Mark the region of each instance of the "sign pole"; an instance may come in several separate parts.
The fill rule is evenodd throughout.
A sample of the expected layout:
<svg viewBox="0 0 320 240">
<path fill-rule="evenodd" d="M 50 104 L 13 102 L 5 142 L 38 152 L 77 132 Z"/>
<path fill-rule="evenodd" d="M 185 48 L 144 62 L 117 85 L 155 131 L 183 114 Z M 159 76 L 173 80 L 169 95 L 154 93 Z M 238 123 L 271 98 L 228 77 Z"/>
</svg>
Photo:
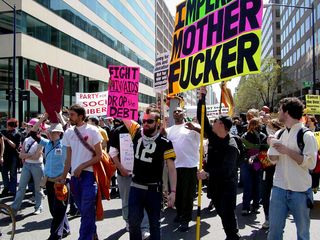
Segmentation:
<svg viewBox="0 0 320 240">
<path fill-rule="evenodd" d="M 204 125 L 205 101 L 205 95 L 202 95 L 201 115 L 201 122 L 200 141 L 200 154 L 199 167 L 199 171 L 203 170 L 202 169 L 203 159 L 203 154 L 204 150 L 203 147 L 204 129 Z M 200 226 L 201 224 L 200 220 L 201 216 L 201 201 L 202 185 L 202 181 L 200 178 L 198 181 L 198 205 L 197 209 L 196 228 L 196 240 L 200 240 Z"/>
</svg>

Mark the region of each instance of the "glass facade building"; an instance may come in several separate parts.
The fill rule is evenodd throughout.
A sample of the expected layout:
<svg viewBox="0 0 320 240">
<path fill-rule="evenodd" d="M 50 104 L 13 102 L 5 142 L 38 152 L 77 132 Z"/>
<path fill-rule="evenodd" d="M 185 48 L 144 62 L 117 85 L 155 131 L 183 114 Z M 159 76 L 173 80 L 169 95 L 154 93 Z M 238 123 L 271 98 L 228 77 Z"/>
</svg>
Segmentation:
<svg viewBox="0 0 320 240">
<path fill-rule="evenodd" d="M 308 93 L 308 90 L 312 89 L 313 77 L 313 48 L 315 48 L 315 63 L 316 83 L 315 88 L 319 90 L 320 88 L 320 29 L 320 2 L 317 0 L 288 0 L 285 4 L 298 7 L 288 7 L 284 6 L 279 8 L 281 36 L 281 64 L 285 77 L 294 80 L 295 84 L 294 89 L 288 89 L 283 93 L 286 95 L 301 97 Z M 314 24 L 315 30 L 314 34 L 315 40 L 315 45 L 313 47 L 312 17 L 312 10 L 310 9 L 298 8 L 299 6 L 311 8 L 313 3 L 314 7 Z"/>
<path fill-rule="evenodd" d="M 68 106 L 75 103 L 75 92 L 94 92 L 107 90 L 109 74 L 107 69 L 108 65 L 140 66 L 139 106 L 143 107 L 156 101 L 153 89 L 153 69 L 155 57 L 155 0 L 116 0 L 102 1 L 82 0 L 78 1 L 66 0 L 7 0 L 10 5 L 16 5 L 17 13 L 16 31 L 17 29 L 16 58 L 16 116 L 21 120 L 25 120 L 28 114 L 38 113 L 44 110 L 37 96 L 30 92 L 30 101 L 19 101 L 19 90 L 26 90 L 28 84 L 39 85 L 35 73 L 35 67 L 38 63 L 45 62 L 51 67 L 56 67 L 65 80 L 63 105 Z M 11 102 L 6 99 L 6 90 L 12 88 L 13 76 L 13 11 L 0 1 L 0 111 L 1 117 L 5 117 L 9 111 Z"/>
<path fill-rule="evenodd" d="M 280 20 L 280 11 L 279 7 L 271 6 L 266 8 L 263 15 L 262 30 L 262 59 L 264 59 L 268 57 L 272 57 L 276 59 L 280 64 L 281 62 L 281 43 Z M 279 3 L 279 0 L 273 2 L 278 3 Z"/>
</svg>

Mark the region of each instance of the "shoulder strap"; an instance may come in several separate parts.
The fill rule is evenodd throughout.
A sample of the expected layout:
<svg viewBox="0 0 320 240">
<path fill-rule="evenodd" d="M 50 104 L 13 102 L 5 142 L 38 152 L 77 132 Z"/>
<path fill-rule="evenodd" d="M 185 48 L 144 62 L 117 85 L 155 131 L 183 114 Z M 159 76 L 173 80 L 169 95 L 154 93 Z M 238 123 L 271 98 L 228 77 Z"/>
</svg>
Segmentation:
<svg viewBox="0 0 320 240">
<path fill-rule="evenodd" d="M 81 134 L 77 128 L 75 127 L 74 126 L 74 131 L 82 144 L 91 152 L 95 155 L 95 151 L 92 146 L 88 145 L 90 144 L 86 142 L 83 138 Z"/>
<path fill-rule="evenodd" d="M 306 127 L 302 127 L 298 132 L 297 135 L 297 143 L 301 153 L 302 155 L 305 144 L 303 139 L 304 135 L 307 131 L 309 131 L 311 130 Z"/>
<path fill-rule="evenodd" d="M 285 130 L 285 128 L 284 128 L 282 129 L 281 129 L 277 136 L 277 139 L 280 139 Z"/>
<path fill-rule="evenodd" d="M 57 147 L 60 143 L 58 140 L 58 142 L 55 146 L 53 142 L 52 143 L 53 147 L 46 153 L 45 158 L 47 158 L 48 154 Z"/>
<path fill-rule="evenodd" d="M 33 141 L 29 146 L 27 150 L 26 149 L 26 153 L 29 153 L 30 150 L 33 145 L 36 141 Z"/>
</svg>

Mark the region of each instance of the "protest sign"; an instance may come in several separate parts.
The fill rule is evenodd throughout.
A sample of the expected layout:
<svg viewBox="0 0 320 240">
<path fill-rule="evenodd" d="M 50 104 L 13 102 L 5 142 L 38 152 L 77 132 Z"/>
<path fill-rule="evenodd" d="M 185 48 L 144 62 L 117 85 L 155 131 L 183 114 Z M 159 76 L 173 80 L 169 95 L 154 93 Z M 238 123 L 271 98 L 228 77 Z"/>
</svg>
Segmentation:
<svg viewBox="0 0 320 240">
<path fill-rule="evenodd" d="M 154 87 L 155 91 L 159 92 L 164 90 L 167 89 L 168 72 L 169 62 L 169 52 L 167 52 L 165 53 L 159 54 L 156 58 L 155 66 L 154 71 Z"/>
<path fill-rule="evenodd" d="M 109 94 L 108 99 L 108 116 L 116 118 L 138 120 L 138 95 L 139 83 L 140 69 L 139 67 L 117 66 L 109 66 L 110 79 L 108 89 Z"/>
<path fill-rule="evenodd" d="M 262 0 L 250 0 L 244 1 L 240 0 L 218 1 L 205 0 L 201 1 L 188 0 L 178 5 L 176 13 L 168 80 L 169 84 L 168 89 L 170 94 L 174 94 L 182 92 L 218 82 L 228 80 L 234 77 L 248 74 L 257 73 L 260 71 L 262 11 L 263 7 Z"/>
<path fill-rule="evenodd" d="M 306 95 L 306 113 L 311 114 L 320 114 L 320 96 L 318 95 Z"/>
<path fill-rule="evenodd" d="M 314 135 L 317 141 L 318 145 L 318 149 L 320 149 L 320 132 L 314 132 Z"/>
<path fill-rule="evenodd" d="M 229 109 L 228 107 L 222 107 L 221 109 L 221 113 L 220 112 L 220 104 L 217 104 L 213 105 L 207 105 L 206 107 L 207 117 L 210 119 L 216 118 L 221 114 L 226 114 L 228 113 Z M 185 113 L 186 117 L 191 118 L 197 116 L 197 106 L 185 106 Z"/>
<path fill-rule="evenodd" d="M 120 147 L 120 160 L 123 167 L 129 171 L 133 172 L 134 160 L 134 156 L 133 143 L 131 137 L 132 136 L 128 133 L 124 133 L 119 135 Z"/>
<path fill-rule="evenodd" d="M 106 116 L 107 112 L 107 103 L 108 91 L 103 91 L 105 92 L 84 93 L 76 93 L 76 103 L 79 104 L 86 109 L 86 115 L 91 116 Z"/>
<path fill-rule="evenodd" d="M 37 64 L 35 72 L 40 83 L 40 89 L 39 86 L 30 86 L 30 89 L 38 96 L 42 103 L 48 115 L 48 119 L 49 119 L 51 123 L 58 123 L 59 121 L 56 112 L 60 112 L 62 105 L 62 101 L 64 85 L 64 80 L 63 76 L 58 76 L 58 69 L 53 67 L 53 73 L 51 74 L 47 63 Z"/>
</svg>

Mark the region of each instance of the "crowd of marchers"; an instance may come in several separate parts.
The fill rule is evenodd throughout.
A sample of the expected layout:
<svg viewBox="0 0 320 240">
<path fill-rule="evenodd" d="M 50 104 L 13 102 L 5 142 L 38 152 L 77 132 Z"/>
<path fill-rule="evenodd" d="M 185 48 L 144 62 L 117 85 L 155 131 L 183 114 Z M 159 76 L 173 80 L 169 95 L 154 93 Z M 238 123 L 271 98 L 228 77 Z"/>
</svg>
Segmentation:
<svg viewBox="0 0 320 240">
<path fill-rule="evenodd" d="M 96 224 L 97 195 L 102 191 L 97 183 L 94 165 L 101 160 L 104 150 L 108 153 L 117 169 L 115 176 L 111 180 L 111 197 L 120 194 L 124 226 L 128 232 L 131 240 L 161 239 L 161 227 L 160 214 L 163 207 L 173 207 L 177 210 L 173 224 L 178 224 L 178 230 L 188 235 L 190 221 L 195 217 L 192 213 L 198 179 L 206 180 L 207 196 L 211 201 L 209 207 L 214 208 L 221 219 L 227 240 L 241 239 L 235 211 L 236 207 L 237 187 L 243 188 L 242 207 L 241 215 L 264 214 L 265 220 L 260 227 L 268 229 L 268 240 L 282 239 L 286 219 L 289 213 L 294 217 L 297 233 L 297 239 L 310 239 L 310 210 L 313 205 L 313 194 L 317 194 L 320 174 L 317 170 L 318 146 L 313 132 L 318 131 L 317 119 L 312 115 L 304 114 L 304 106 L 298 98 L 285 98 L 280 101 L 278 114 L 271 113 L 266 105 L 261 110 L 251 109 L 237 117 L 221 115 L 211 121 L 202 111 L 205 104 L 206 88 L 200 87 L 197 115 L 192 122 L 186 120 L 183 108 L 178 106 L 173 111 L 174 126 L 166 126 L 161 118 L 160 110 L 153 104 L 144 111 L 137 122 L 125 119 L 101 118 L 94 116 L 86 116 L 86 110 L 77 104 L 71 106 L 63 112 L 56 113 L 60 123 L 50 123 L 46 113 L 32 119 L 18 128 L 18 121 L 13 118 L 7 119 L 5 129 L 1 131 L 0 144 L 2 183 L 1 198 L 15 196 L 11 208 L 15 215 L 22 214 L 21 207 L 27 190 L 33 192 L 34 214 L 40 214 L 44 211 L 42 201 L 47 198 L 52 220 L 47 239 L 51 240 L 62 239 L 71 234 L 81 240 L 98 239 Z M 200 155 L 201 127 L 204 131 L 203 145 L 204 149 L 203 170 L 198 170 Z M 68 216 L 80 216 L 81 221 L 79 229 L 70 229 Z M 18 183 L 17 173 L 22 172 Z"/>
</svg>

